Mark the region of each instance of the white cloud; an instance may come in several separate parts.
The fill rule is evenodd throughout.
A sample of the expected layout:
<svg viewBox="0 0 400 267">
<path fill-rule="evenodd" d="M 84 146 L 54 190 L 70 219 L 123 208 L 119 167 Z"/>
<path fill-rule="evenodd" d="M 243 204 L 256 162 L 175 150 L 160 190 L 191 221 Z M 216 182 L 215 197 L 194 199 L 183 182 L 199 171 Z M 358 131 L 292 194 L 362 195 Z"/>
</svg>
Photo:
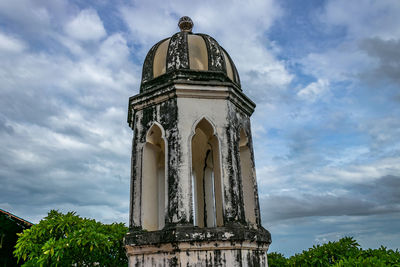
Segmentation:
<svg viewBox="0 0 400 267">
<path fill-rule="evenodd" d="M 367 52 L 362 49 L 367 40 L 374 38 L 378 41 L 382 40 L 391 41 L 400 39 L 400 18 L 398 15 L 400 12 L 400 2 L 395 0 L 381 1 L 365 0 L 354 2 L 340 0 L 338 1 L 328 1 L 324 7 L 322 12 L 317 17 L 321 23 L 320 26 L 324 31 L 329 32 L 338 27 L 343 28 L 343 40 L 327 50 L 310 53 L 300 60 L 305 72 L 319 78 L 323 78 L 331 82 L 340 82 L 344 81 L 357 82 L 361 79 L 368 80 L 372 75 L 374 80 L 380 77 L 374 77 L 374 70 L 382 71 L 379 68 L 380 61 L 374 56 L 374 51 L 369 51 L 375 47 L 367 46 L 371 49 Z"/>
<path fill-rule="evenodd" d="M 28 30 L 29 31 L 36 31 L 36 33 L 42 33 L 43 31 L 47 31 L 48 27 L 50 27 L 51 18 L 51 14 L 61 14 L 57 11 L 65 8 L 63 1 L 53 1 L 48 5 L 44 5 L 38 1 L 21 0 L 19 1 L 0 1 L 0 14 L 4 17 L 12 21 L 17 25 L 20 26 L 22 31 Z M 52 12 L 49 12 L 49 9 L 52 9 Z M 61 17 L 59 16 L 56 18 L 61 19 Z"/>
<path fill-rule="evenodd" d="M 304 88 L 299 91 L 298 90 L 297 96 L 307 101 L 313 102 L 317 100 L 319 98 L 326 94 L 329 89 L 329 81 L 328 81 L 324 79 L 319 79 L 315 82 L 313 82 L 309 84 Z"/>
<path fill-rule="evenodd" d="M 129 28 L 132 34 L 131 38 L 134 43 L 144 45 L 145 47 L 143 53 L 146 53 L 152 45 L 164 38 L 170 37 L 174 33 L 177 31 L 177 21 L 172 12 L 172 10 L 168 9 L 165 5 L 161 5 L 154 1 L 141 1 L 139 2 L 135 2 L 131 5 L 125 6 L 121 6 L 120 10 L 122 17 Z"/>
<path fill-rule="evenodd" d="M 400 118 L 392 116 L 388 116 L 386 117 L 374 118 L 374 119 L 360 123 L 360 129 L 365 132 L 369 135 L 372 141 L 371 146 L 375 153 L 378 151 L 391 151 L 400 150 L 400 144 L 397 143 L 400 138 Z"/>
<path fill-rule="evenodd" d="M 84 215 L 107 221 L 126 221 L 129 209 L 129 166 L 131 134 L 126 122 L 126 104 L 129 97 L 137 92 L 140 69 L 130 60 L 131 52 L 123 34 L 117 33 L 107 36 L 102 22 L 94 9 L 84 9 L 74 19 L 68 22 L 64 28 L 71 35 L 66 35 L 58 30 L 64 26 L 63 19 L 58 20 L 55 26 L 46 28 L 46 36 L 53 37 L 43 48 L 32 41 L 27 34 L 22 33 L 21 39 L 0 33 L 0 50 L 5 51 L 0 66 L 0 146 L 4 148 L 0 154 L 0 187 L 8 192 L 2 195 L 1 200 L 25 218 L 36 221 L 51 209 L 59 208 L 78 211 Z M 113 211 L 107 214 L 92 212 L 100 206 Z M 26 209 L 26 202 L 39 208 Z M 67 18 L 68 8 L 59 16 Z M 64 46 L 74 52 L 72 57 L 64 48 Z M 91 41 L 89 45 L 81 41 Z M 51 9 L 49 5 L 42 10 Z"/>
<path fill-rule="evenodd" d="M 121 34 L 117 33 L 110 36 L 101 43 L 99 50 L 99 58 L 102 63 L 108 66 L 120 67 L 127 63 L 129 59 L 130 53 L 126 40 Z"/>
<path fill-rule="evenodd" d="M 378 37 L 385 40 L 396 39 L 400 37 L 400 18 L 398 15 L 400 12 L 400 2 L 396 0 L 387 0 L 383 1 L 375 0 L 350 1 L 342 0 L 336 0 L 334 1 L 328 1 L 320 18 L 323 24 L 324 23 L 335 26 L 345 26 L 348 32 L 347 37 L 350 39 L 371 38 Z"/>
<path fill-rule="evenodd" d="M 329 82 L 353 81 L 359 78 L 360 73 L 365 72 L 373 68 L 377 64 L 376 60 L 368 57 L 364 52 L 359 50 L 356 44 L 345 43 L 339 46 L 321 53 L 310 53 L 299 61 L 303 66 L 303 70 L 308 73 L 319 79 L 323 79 Z"/>
<path fill-rule="evenodd" d="M 87 9 L 80 11 L 80 13 L 65 25 L 65 30 L 68 35 L 77 40 L 84 41 L 95 41 L 103 38 L 106 34 L 103 24 L 100 18 L 97 13 L 94 9 Z"/>
<path fill-rule="evenodd" d="M 0 53 L 19 53 L 26 49 L 26 44 L 22 41 L 14 37 L 10 36 L 7 35 L 1 32 L 0 33 Z"/>
<path fill-rule="evenodd" d="M 340 184 L 363 183 L 373 181 L 385 176 L 394 175 L 398 175 L 400 172 L 400 164 L 399 166 L 400 158 L 398 157 L 387 157 L 371 162 L 360 164 L 355 163 L 340 167 L 339 166 L 331 167 L 326 167 L 304 175 L 303 179 L 304 181 L 321 182 L 328 182 L 333 183 Z"/>
</svg>

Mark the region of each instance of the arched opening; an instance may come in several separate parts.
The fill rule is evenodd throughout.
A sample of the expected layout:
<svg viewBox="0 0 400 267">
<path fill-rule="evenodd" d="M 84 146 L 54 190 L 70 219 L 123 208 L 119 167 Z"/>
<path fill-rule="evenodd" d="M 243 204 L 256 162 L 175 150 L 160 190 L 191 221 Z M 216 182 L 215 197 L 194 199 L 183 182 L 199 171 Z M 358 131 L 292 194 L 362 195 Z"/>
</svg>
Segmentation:
<svg viewBox="0 0 400 267">
<path fill-rule="evenodd" d="M 223 224 L 222 211 L 222 192 L 221 179 L 219 145 L 218 139 L 211 124 L 204 118 L 195 126 L 195 132 L 191 141 L 192 161 L 192 182 L 193 216 L 194 225 L 201 227 L 209 227 L 222 226 Z"/>
<path fill-rule="evenodd" d="M 248 138 L 244 130 L 241 128 L 240 135 L 239 148 L 240 164 L 242 183 L 244 204 L 245 216 L 248 223 L 252 224 L 256 224 L 255 203 L 255 190 L 254 181 L 255 177 L 253 169 L 253 165 L 251 159 L 251 153 L 248 144 Z"/>
<path fill-rule="evenodd" d="M 161 230 L 165 224 L 165 208 L 166 204 L 165 197 L 166 187 L 165 179 L 166 181 L 165 166 L 165 143 L 163 137 L 163 130 L 157 124 L 153 124 L 147 133 L 146 138 L 146 142 L 143 149 L 142 178 L 142 190 L 141 194 L 142 198 L 141 208 L 142 218 L 142 227 L 149 231 Z"/>
</svg>

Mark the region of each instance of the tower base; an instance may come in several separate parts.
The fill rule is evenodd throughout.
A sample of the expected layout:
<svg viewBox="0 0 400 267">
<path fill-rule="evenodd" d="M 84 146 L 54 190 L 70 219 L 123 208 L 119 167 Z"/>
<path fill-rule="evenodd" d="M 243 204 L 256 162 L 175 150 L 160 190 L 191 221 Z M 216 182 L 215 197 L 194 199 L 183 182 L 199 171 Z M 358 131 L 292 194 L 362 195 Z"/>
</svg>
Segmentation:
<svg viewBox="0 0 400 267">
<path fill-rule="evenodd" d="M 139 231 L 132 231 L 128 233 L 125 240 L 125 244 L 130 267 L 149 266 L 223 266 L 231 267 L 240 266 L 267 266 L 267 252 L 270 242 L 270 233 L 264 229 L 248 229 L 238 228 L 234 229 L 225 227 L 210 228 L 185 227 L 151 232 Z"/>
</svg>

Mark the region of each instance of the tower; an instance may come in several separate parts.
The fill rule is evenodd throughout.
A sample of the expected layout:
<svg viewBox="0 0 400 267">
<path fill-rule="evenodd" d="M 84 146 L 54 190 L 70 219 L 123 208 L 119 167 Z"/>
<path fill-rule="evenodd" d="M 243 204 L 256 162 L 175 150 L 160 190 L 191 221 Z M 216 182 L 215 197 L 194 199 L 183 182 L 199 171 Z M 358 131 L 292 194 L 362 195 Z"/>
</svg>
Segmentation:
<svg viewBox="0 0 400 267">
<path fill-rule="evenodd" d="M 133 131 L 130 215 L 130 230 L 124 239 L 130 266 L 267 266 L 266 253 L 271 242 L 270 233 L 262 227 L 261 222 L 254 162 L 250 121 L 255 105 L 242 91 L 238 72 L 228 53 L 209 35 L 192 33 L 193 23 L 189 17 L 182 17 L 178 24 L 181 31 L 166 39 L 160 41 L 151 48 L 144 61 L 140 93 L 129 99 L 128 122 Z"/>
</svg>

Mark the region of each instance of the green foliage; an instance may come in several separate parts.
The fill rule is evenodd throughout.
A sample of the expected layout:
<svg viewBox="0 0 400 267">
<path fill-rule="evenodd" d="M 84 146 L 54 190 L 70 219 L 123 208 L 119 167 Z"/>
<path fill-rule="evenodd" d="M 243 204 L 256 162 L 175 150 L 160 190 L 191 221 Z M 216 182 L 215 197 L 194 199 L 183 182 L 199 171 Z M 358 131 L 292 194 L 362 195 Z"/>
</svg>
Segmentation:
<svg viewBox="0 0 400 267">
<path fill-rule="evenodd" d="M 378 249 L 372 249 L 364 250 L 360 248 L 358 243 L 352 237 L 344 237 L 338 241 L 325 243 L 327 244 L 314 246 L 311 248 L 293 256 L 287 259 L 282 254 L 274 252 L 268 254 L 269 267 L 280 266 L 331 266 L 342 267 L 347 266 L 351 267 L 362 266 L 395 266 L 400 267 L 400 251 L 387 250 L 384 246 Z"/>
<path fill-rule="evenodd" d="M 91 266 L 95 265 L 102 266 L 127 266 L 127 259 L 123 245 L 123 238 L 128 229 L 121 223 L 115 223 L 108 225 L 89 219 L 80 217 L 73 212 L 69 212 L 65 214 L 52 210 L 40 223 L 26 230 L 19 234 L 19 238 L 15 247 L 14 255 L 20 259 L 26 260 L 25 267 L 30 266 Z"/>
<path fill-rule="evenodd" d="M 287 260 L 284 256 L 283 254 L 276 252 L 272 252 L 268 254 L 268 266 L 287 266 Z"/>
<path fill-rule="evenodd" d="M 400 253 L 398 250 L 394 251 L 390 249 L 388 251 L 386 247 L 381 246 L 379 249 L 374 249 L 362 250 L 361 248 L 357 257 L 347 258 L 341 260 L 334 266 L 338 267 L 349 266 L 349 267 L 364 266 L 378 266 L 376 267 L 385 266 L 393 266 L 400 267 Z"/>
<path fill-rule="evenodd" d="M 359 244 L 354 240 L 350 237 L 345 237 L 336 242 L 329 242 L 326 244 L 314 246 L 306 251 L 304 251 L 300 254 L 297 254 L 289 258 L 288 263 L 292 266 L 325 266 L 333 264 L 339 260 L 343 258 L 352 257 L 358 254 L 358 248 Z"/>
</svg>

